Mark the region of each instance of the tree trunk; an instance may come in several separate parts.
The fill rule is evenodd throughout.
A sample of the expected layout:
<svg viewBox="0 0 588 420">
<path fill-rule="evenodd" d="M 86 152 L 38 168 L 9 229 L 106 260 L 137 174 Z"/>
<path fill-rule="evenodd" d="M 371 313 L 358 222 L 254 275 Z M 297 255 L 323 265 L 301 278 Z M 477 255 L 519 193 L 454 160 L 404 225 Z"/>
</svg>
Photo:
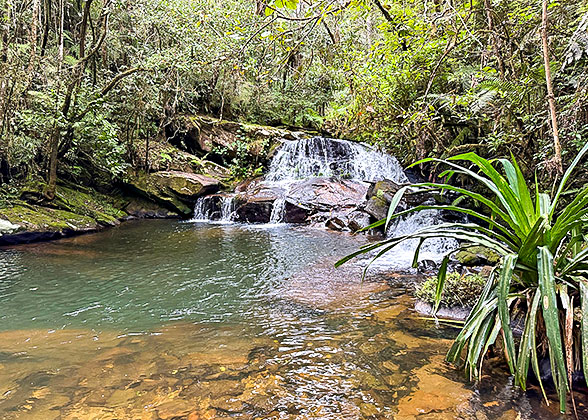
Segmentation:
<svg viewBox="0 0 588 420">
<path fill-rule="evenodd" d="M 491 34 L 494 54 L 496 57 L 498 64 L 500 79 L 503 80 L 505 79 L 505 67 L 504 62 L 502 56 L 500 52 L 500 41 L 494 27 L 493 11 L 491 7 L 491 3 L 490 0 L 484 0 L 484 5 L 486 13 L 487 19 L 488 28 Z"/>
<path fill-rule="evenodd" d="M 548 19 L 548 12 L 547 10 L 548 4 L 547 0 L 543 0 L 542 5 L 542 19 L 541 34 L 545 72 L 547 91 L 547 96 L 549 107 L 552 128 L 554 149 L 554 156 L 552 161 L 556 169 L 559 173 L 563 173 L 563 169 L 561 153 L 561 146 L 559 138 L 555 98 L 553 90 L 551 72 L 550 68 L 549 49 L 547 33 Z"/>
</svg>

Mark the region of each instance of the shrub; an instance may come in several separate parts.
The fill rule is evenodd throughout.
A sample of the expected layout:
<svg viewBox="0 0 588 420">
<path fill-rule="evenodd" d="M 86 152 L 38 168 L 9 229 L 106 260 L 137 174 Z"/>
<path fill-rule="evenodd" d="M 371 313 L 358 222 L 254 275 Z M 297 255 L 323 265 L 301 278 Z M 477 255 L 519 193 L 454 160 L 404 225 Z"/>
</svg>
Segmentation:
<svg viewBox="0 0 588 420">
<path fill-rule="evenodd" d="M 470 274 L 462 275 L 456 272 L 447 275 L 443 292 L 441 298 L 440 305 L 451 308 L 454 307 L 466 307 L 470 308 L 474 306 L 482 291 L 486 280 L 484 277 L 478 274 Z M 435 301 L 437 282 L 437 278 L 433 277 L 429 277 L 422 283 L 418 285 L 415 293 L 417 298 L 434 306 Z"/>
<path fill-rule="evenodd" d="M 411 234 L 387 239 L 364 247 L 339 261 L 337 266 L 360 254 L 377 251 L 376 258 L 406 240 L 418 238 L 421 243 L 428 238 L 443 237 L 453 238 L 463 242 L 464 246 L 477 245 L 486 247 L 501 255 L 501 262 L 491 273 L 477 302 L 447 356 L 448 361 L 462 365 L 470 378 L 481 378 L 481 368 L 486 352 L 500 337 L 510 371 L 514 375 L 516 384 L 525 389 L 530 364 L 537 378 L 541 377 L 539 366 L 539 354 L 549 356 L 553 381 L 560 401 L 560 411 L 565 412 L 572 373 L 581 368 L 588 381 L 588 248 L 584 230 L 588 225 L 588 186 L 576 191 L 565 191 L 566 185 L 573 171 L 588 150 L 587 142 L 564 174 L 556 191 L 551 195 L 539 192 L 539 183 L 529 186 L 514 158 L 489 161 L 473 153 L 460 154 L 447 160 L 425 159 L 414 164 L 435 161 L 450 167 L 443 175 L 449 177 L 458 174 L 470 177 L 488 191 L 486 195 L 474 192 L 446 183 L 416 183 L 412 188 L 436 191 L 453 191 L 463 195 L 450 205 L 422 205 L 397 213 L 396 209 L 408 187 L 401 188 L 392 199 L 388 217 L 371 225 L 367 229 L 386 224 L 393 218 L 426 209 L 453 210 L 475 217 L 478 223 L 449 223 L 425 227 Z M 511 326 L 511 314 L 521 309 L 525 314 L 525 322 L 521 339 L 515 343 Z M 446 255 L 441 265 L 435 292 L 435 310 L 440 304 L 450 254 Z M 472 200 L 479 203 L 487 212 L 479 212 L 461 205 L 465 200 Z M 583 314 L 578 320 L 573 316 L 577 308 Z M 419 245 L 415 252 L 414 262 L 418 261 Z M 499 163 L 504 175 L 493 167 Z M 567 196 L 567 205 L 562 205 L 562 196 Z M 468 166 L 455 163 L 464 160 Z"/>
</svg>

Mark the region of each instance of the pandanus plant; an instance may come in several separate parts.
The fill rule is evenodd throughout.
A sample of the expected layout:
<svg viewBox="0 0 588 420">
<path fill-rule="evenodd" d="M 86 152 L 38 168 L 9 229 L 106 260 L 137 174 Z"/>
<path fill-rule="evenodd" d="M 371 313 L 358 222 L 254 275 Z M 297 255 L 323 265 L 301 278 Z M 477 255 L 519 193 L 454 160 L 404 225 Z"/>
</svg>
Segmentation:
<svg viewBox="0 0 588 420">
<path fill-rule="evenodd" d="M 379 242 L 366 245 L 337 262 L 337 266 L 361 254 L 375 253 L 375 260 L 404 241 L 418 239 L 413 264 L 417 264 L 420 247 L 426 239 L 439 237 L 454 238 L 461 243 L 461 248 L 479 244 L 500 254 L 501 262 L 491 273 L 480 296 L 448 353 L 446 360 L 463 366 L 469 379 L 481 378 L 483 360 L 490 347 L 495 345 L 500 336 L 506 360 L 517 385 L 526 390 L 530 364 L 546 399 L 539 366 L 541 355 L 549 357 L 553 382 L 560 402 L 560 411 L 565 412 L 567 396 L 571 391 L 573 373 L 581 368 L 588 380 L 588 246 L 582 230 L 588 225 L 588 186 L 578 191 L 566 191 L 566 185 L 574 169 L 588 151 L 588 142 L 568 168 L 553 195 L 540 193 L 536 178 L 534 188 L 530 188 L 514 157 L 489 161 L 473 153 L 463 154 L 446 159 L 424 159 L 411 166 L 433 161 L 449 167 L 440 177 L 447 179 L 456 174 L 464 175 L 479 183 L 488 194 L 483 194 L 446 183 L 426 182 L 403 187 L 393 196 L 387 218 L 370 225 L 367 229 L 389 224 L 394 219 L 412 213 L 428 209 L 455 211 L 470 216 L 476 223 L 446 223 L 423 228 L 411 234 L 387 238 Z M 458 198 L 450 204 L 422 205 L 396 212 L 403 196 L 410 189 L 458 193 Z M 451 252 L 443 258 L 439 271 L 434 309 L 439 308 Z M 521 337 L 515 340 L 510 316 L 516 311 L 523 311 L 525 319 Z M 479 211 L 463 206 L 464 200 L 479 202 Z"/>
</svg>

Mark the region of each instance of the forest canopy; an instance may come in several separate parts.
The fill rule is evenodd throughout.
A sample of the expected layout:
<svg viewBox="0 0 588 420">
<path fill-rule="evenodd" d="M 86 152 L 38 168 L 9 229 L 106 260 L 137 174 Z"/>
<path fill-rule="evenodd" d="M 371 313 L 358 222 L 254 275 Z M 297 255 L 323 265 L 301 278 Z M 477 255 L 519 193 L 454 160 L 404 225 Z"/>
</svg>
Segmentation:
<svg viewBox="0 0 588 420">
<path fill-rule="evenodd" d="M 0 9 L 0 183 L 43 172 L 52 188 L 58 177 L 119 179 L 130 166 L 149 165 L 140 156 L 136 142 L 173 135 L 176 118 L 188 114 L 205 114 L 247 122 L 318 130 L 329 135 L 372 142 L 397 155 L 405 163 L 429 156 L 444 157 L 470 150 L 486 156 L 514 154 L 532 170 L 537 166 L 548 168 L 555 151 L 548 96 L 553 99 L 564 161 L 577 152 L 588 126 L 588 3 L 573 0 L 544 2 L 525 0 L 315 0 L 227 1 L 195 0 L 3 0 Z M 545 51 L 553 85 L 553 96 L 547 95 Z"/>
</svg>

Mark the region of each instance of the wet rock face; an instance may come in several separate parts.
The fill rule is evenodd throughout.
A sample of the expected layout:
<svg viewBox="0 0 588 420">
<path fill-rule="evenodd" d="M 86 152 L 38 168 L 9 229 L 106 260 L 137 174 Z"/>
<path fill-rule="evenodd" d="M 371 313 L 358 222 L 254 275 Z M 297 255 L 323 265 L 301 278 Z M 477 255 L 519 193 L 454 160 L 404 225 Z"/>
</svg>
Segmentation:
<svg viewBox="0 0 588 420">
<path fill-rule="evenodd" d="M 343 211 L 336 215 L 327 219 L 325 223 L 326 227 L 332 230 L 356 232 L 369 226 L 371 219 L 369 214 L 363 211 L 353 209 L 350 211 Z"/>
<path fill-rule="evenodd" d="M 249 223 L 267 223 L 270 221 L 273 205 L 273 201 L 251 200 L 252 201 L 238 202 L 236 205 L 236 209 L 234 213 L 234 220 L 238 222 Z"/>
<path fill-rule="evenodd" d="M 150 200 L 152 200 L 182 215 L 187 216 L 191 215 L 193 211 L 193 206 L 199 196 L 212 193 L 218 190 L 220 183 L 217 179 L 203 175 L 185 172 L 171 171 L 163 171 L 150 174 L 138 174 L 132 177 L 127 184 L 129 188 Z"/>
<path fill-rule="evenodd" d="M 293 184 L 288 192 L 288 200 L 302 207 L 308 208 L 313 213 L 354 208 L 364 201 L 368 188 L 366 183 L 350 180 L 331 178 L 319 178 L 321 177 L 304 180 Z"/>
<path fill-rule="evenodd" d="M 250 180 L 237 187 L 233 205 L 234 209 L 233 220 L 238 222 L 257 223 L 266 223 L 271 221 L 272 211 L 280 199 L 284 201 L 283 214 L 279 221 L 287 223 L 303 223 L 319 221 L 336 230 L 355 231 L 369 224 L 369 214 L 355 210 L 363 201 L 367 190 L 367 184 L 361 182 L 331 178 L 311 178 L 286 185 L 279 183 L 266 182 L 262 179 Z M 214 215 L 214 201 L 206 204 L 209 210 L 209 214 Z M 219 217 L 209 217 L 214 221 Z M 339 223 L 333 218 L 340 218 Z M 211 200 L 216 196 L 210 196 Z"/>
<path fill-rule="evenodd" d="M 287 200 L 285 203 L 284 214 L 284 223 L 305 223 L 310 215 L 308 210 L 293 203 Z"/>
</svg>

